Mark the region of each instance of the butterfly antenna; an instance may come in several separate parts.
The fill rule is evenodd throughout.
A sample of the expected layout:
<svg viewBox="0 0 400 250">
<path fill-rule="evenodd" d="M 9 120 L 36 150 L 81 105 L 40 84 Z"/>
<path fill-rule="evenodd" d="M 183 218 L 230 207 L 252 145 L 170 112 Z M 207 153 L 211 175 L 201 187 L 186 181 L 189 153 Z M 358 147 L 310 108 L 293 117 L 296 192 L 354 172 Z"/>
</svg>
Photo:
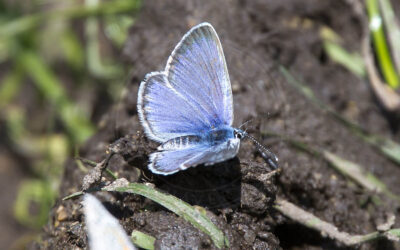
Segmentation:
<svg viewBox="0 0 400 250">
<path fill-rule="evenodd" d="M 243 135 L 243 136 L 248 138 L 250 139 L 256 144 L 257 148 L 262 155 L 262 156 L 272 168 L 277 169 L 278 167 L 278 157 L 273 153 L 261 144 L 253 137 L 248 134 L 249 133 L 244 132 Z"/>
<path fill-rule="evenodd" d="M 241 129 L 241 127 L 242 127 L 248 123 L 253 121 L 255 119 L 253 118 L 243 123 L 239 126 L 239 129 Z"/>
</svg>

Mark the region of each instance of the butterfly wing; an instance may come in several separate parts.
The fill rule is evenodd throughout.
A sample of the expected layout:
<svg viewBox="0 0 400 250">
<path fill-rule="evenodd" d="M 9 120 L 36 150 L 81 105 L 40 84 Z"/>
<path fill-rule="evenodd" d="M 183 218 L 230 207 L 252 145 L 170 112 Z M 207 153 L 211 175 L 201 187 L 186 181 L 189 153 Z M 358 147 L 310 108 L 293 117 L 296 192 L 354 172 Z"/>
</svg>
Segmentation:
<svg viewBox="0 0 400 250">
<path fill-rule="evenodd" d="M 153 140 L 160 142 L 164 142 L 170 139 L 181 136 L 195 133 L 199 131 L 207 129 L 210 126 L 207 122 L 206 116 L 197 106 L 190 102 L 181 94 L 171 87 L 164 72 L 154 72 L 147 75 L 145 79 L 141 84 L 138 96 L 138 112 L 140 120 L 148 137 Z"/>
<path fill-rule="evenodd" d="M 184 94 L 189 101 L 197 104 L 208 116 L 208 120 L 214 128 L 222 124 L 231 126 L 233 121 L 233 110 L 231 84 L 221 43 L 215 30 L 209 23 L 201 23 L 190 30 L 182 39 L 176 47 L 169 58 L 165 72 L 172 87 L 180 93 Z"/>
<path fill-rule="evenodd" d="M 149 169 L 154 173 L 164 175 L 169 175 L 177 172 L 181 170 L 184 170 L 191 166 L 195 166 L 191 163 L 196 161 L 197 158 L 202 156 L 207 148 L 204 146 L 198 145 L 198 146 L 185 149 L 181 150 L 170 150 L 152 153 L 150 157 Z"/>
<path fill-rule="evenodd" d="M 194 136 L 184 136 L 182 137 L 175 138 L 161 145 L 158 149 L 162 151 L 152 153 L 150 156 L 149 168 L 153 173 L 165 175 L 169 175 L 188 168 L 202 164 L 209 165 L 224 161 L 234 157 L 239 150 L 240 140 L 236 138 L 227 140 L 224 142 L 216 145 L 212 145 L 198 137 Z"/>
<path fill-rule="evenodd" d="M 148 75 L 140 86 L 138 98 L 138 111 L 140 119 L 149 138 L 159 142 L 164 142 L 173 138 L 181 136 L 200 133 L 224 124 L 231 125 L 233 118 L 232 93 L 225 60 L 219 39 L 213 27 L 207 23 L 203 23 L 194 27 L 184 36 L 171 55 L 164 72 L 155 72 Z"/>
</svg>

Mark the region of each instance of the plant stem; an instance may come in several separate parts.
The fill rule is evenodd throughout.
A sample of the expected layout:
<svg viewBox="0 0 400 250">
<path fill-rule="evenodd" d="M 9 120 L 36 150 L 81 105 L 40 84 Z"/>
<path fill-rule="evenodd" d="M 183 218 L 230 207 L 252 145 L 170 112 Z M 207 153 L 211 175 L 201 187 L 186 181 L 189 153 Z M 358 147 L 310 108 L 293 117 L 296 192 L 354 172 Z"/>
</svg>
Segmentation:
<svg viewBox="0 0 400 250">
<path fill-rule="evenodd" d="M 400 240 L 400 229 L 393 229 L 383 232 L 377 231 L 369 234 L 363 235 L 352 235 L 346 232 L 339 231 L 337 227 L 327 222 L 320 219 L 314 215 L 281 198 L 278 198 L 274 207 L 277 210 L 284 215 L 292 220 L 297 222 L 307 227 L 315 230 L 319 232 L 321 236 L 330 238 L 339 242 L 346 246 L 353 246 L 364 243 L 370 241 L 379 239 L 384 238 L 391 240 Z"/>
</svg>

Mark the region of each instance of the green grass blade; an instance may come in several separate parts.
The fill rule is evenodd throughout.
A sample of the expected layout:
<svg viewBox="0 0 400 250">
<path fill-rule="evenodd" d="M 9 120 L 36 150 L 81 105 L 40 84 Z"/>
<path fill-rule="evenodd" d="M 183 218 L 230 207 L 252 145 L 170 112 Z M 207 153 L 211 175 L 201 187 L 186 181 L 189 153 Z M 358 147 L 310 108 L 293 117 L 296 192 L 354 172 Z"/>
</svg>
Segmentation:
<svg viewBox="0 0 400 250">
<path fill-rule="evenodd" d="M 86 17 L 91 16 L 95 16 L 115 14 L 122 13 L 132 13 L 134 11 L 139 9 L 141 5 L 141 1 L 137 0 L 118 0 L 114 1 L 107 1 L 100 4 L 96 6 L 92 6 L 88 7 L 82 6 L 73 7 L 66 9 L 56 10 L 29 15 L 24 16 L 2 24 L 0 28 L 0 39 L 4 39 L 4 37 L 10 37 L 18 35 L 27 31 L 31 29 L 37 28 L 41 23 L 50 21 L 54 18 L 60 18 L 69 19 Z"/>
<path fill-rule="evenodd" d="M 392 229 L 386 232 L 386 233 L 398 238 L 399 238 L 400 241 L 400 229 Z"/>
<path fill-rule="evenodd" d="M 70 28 L 66 28 L 62 35 L 60 43 L 61 48 L 65 58 L 69 65 L 70 66 L 75 70 L 77 70 L 82 71 L 84 68 L 84 64 L 85 60 L 84 55 L 84 50 L 81 43 L 78 38 L 76 34 Z"/>
<path fill-rule="evenodd" d="M 379 0 L 382 15 L 385 26 L 387 33 L 388 40 L 391 50 L 393 58 L 397 71 L 398 74 L 400 74 L 400 29 L 399 24 L 396 20 L 395 14 L 391 4 L 389 0 Z"/>
<path fill-rule="evenodd" d="M 99 20 L 95 17 L 90 17 L 86 19 L 85 28 L 85 33 L 87 41 L 86 57 L 89 70 L 91 74 L 99 78 L 110 79 L 117 78 L 123 74 L 122 66 L 115 62 L 105 63 L 100 53 L 101 49 L 100 47 L 99 36 L 100 31 L 99 28 Z M 94 7 L 99 5 L 99 0 L 86 0 L 86 6 Z"/>
<path fill-rule="evenodd" d="M 367 135 L 363 137 L 366 141 L 374 145 L 378 148 L 380 152 L 387 156 L 391 159 L 400 164 L 400 145 L 397 143 L 391 140 L 374 135 Z"/>
<path fill-rule="evenodd" d="M 389 159 L 396 163 L 400 165 L 400 144 L 397 143 L 387 138 L 377 135 L 370 134 L 365 131 L 357 124 L 349 120 L 340 114 L 336 112 L 329 107 L 324 103 L 317 98 L 311 88 L 308 87 L 297 79 L 283 66 L 281 66 L 280 69 L 283 75 L 289 84 L 294 87 L 310 101 L 317 107 L 330 114 L 356 135 L 363 139 L 366 142 L 374 146 L 384 155 Z"/>
<path fill-rule="evenodd" d="M 111 16 L 107 16 L 104 21 L 105 29 L 104 29 L 107 36 L 113 43 L 113 44 L 119 48 L 122 48 L 128 36 L 129 32 L 128 33 L 130 26 L 131 28 L 135 21 L 135 18 L 129 15 L 115 15 Z"/>
<path fill-rule="evenodd" d="M 134 230 L 131 235 L 131 239 L 134 245 L 135 245 L 141 248 L 142 249 L 150 250 L 154 250 L 154 244 L 156 239 L 154 237 L 139 231 L 135 230 Z"/>
<path fill-rule="evenodd" d="M 353 162 L 344 159 L 328 151 L 324 150 L 323 153 L 324 158 L 339 172 L 343 175 L 348 177 L 360 185 L 368 190 L 372 191 L 381 192 L 385 188 L 385 184 L 381 182 L 373 182 L 369 180 L 372 180 L 365 177 L 370 173 L 365 173 L 365 171 L 357 164 Z"/>
<path fill-rule="evenodd" d="M 4 108 L 7 104 L 9 104 L 19 91 L 24 76 L 22 72 L 19 68 L 16 67 L 9 73 L 4 77 L 1 83 L 0 90 L 0 108 Z"/>
<path fill-rule="evenodd" d="M 374 45 L 379 64 L 385 79 L 389 86 L 395 89 L 399 87 L 400 84 L 398 76 L 394 68 L 388 47 L 386 41 L 383 25 L 382 18 L 379 12 L 379 5 L 378 0 L 366 0 L 366 5 L 368 13 L 369 18 L 370 32 L 371 30 Z"/>
<path fill-rule="evenodd" d="M 381 182 L 378 178 L 371 173 L 366 171 L 359 165 L 357 163 L 346 160 L 334 154 L 324 150 L 323 153 L 324 158 L 339 172 L 343 175 L 351 179 L 358 184 L 368 190 L 375 192 L 382 193 L 395 200 L 400 203 L 400 197 L 389 191 L 385 183 Z"/>
<path fill-rule="evenodd" d="M 85 194 L 83 191 L 80 191 L 73 193 L 62 198 L 63 202 L 65 200 L 67 200 L 77 197 L 81 196 Z"/>
<path fill-rule="evenodd" d="M 17 196 L 14 205 L 14 215 L 19 222 L 24 225 L 34 228 L 39 228 L 43 226 L 48 219 L 49 212 L 54 200 L 55 194 L 51 187 L 50 183 L 44 180 L 39 180 L 34 179 L 23 181 L 19 188 Z M 32 205 L 36 205 L 36 210 L 37 210 L 34 214 L 30 209 Z"/>
<path fill-rule="evenodd" d="M 360 77 L 364 77 L 366 74 L 365 66 L 362 58 L 359 54 L 355 53 L 350 53 L 346 51 L 343 47 L 336 43 L 331 41 L 325 40 L 323 43 L 324 49 L 330 58 L 335 62 L 340 64 L 349 70 L 354 74 Z"/>
<path fill-rule="evenodd" d="M 302 141 L 293 139 L 292 137 L 276 134 L 268 133 L 261 131 L 262 135 L 269 136 L 277 137 L 281 140 L 286 142 L 298 149 L 314 156 L 323 158 L 332 167 L 341 174 L 366 189 L 373 192 L 382 193 L 388 197 L 396 201 L 396 202 L 400 202 L 400 197 L 390 191 L 386 185 L 370 172 L 364 170 L 364 168 L 358 164 L 354 162 L 346 160 L 337 155 L 325 150 L 323 150 L 313 147 Z"/>
<path fill-rule="evenodd" d="M 161 205 L 180 216 L 189 222 L 197 228 L 210 236 L 214 243 L 218 248 L 224 247 L 227 241 L 222 231 L 216 227 L 208 217 L 194 208 L 190 205 L 183 201 L 171 195 L 162 193 L 153 188 L 150 187 L 143 184 L 135 183 L 131 183 L 127 186 L 123 187 L 107 188 L 103 188 L 104 191 L 111 191 L 124 192 L 136 194 L 141 195 Z"/>
<path fill-rule="evenodd" d="M 67 96 L 60 82 L 51 70 L 37 53 L 30 51 L 25 51 L 19 54 L 18 60 L 27 74 L 33 79 L 37 87 L 44 96 L 51 104 L 55 105 L 58 114 L 72 137 L 76 142 L 81 143 L 94 133 L 94 127 L 77 106 L 73 105 Z"/>
</svg>

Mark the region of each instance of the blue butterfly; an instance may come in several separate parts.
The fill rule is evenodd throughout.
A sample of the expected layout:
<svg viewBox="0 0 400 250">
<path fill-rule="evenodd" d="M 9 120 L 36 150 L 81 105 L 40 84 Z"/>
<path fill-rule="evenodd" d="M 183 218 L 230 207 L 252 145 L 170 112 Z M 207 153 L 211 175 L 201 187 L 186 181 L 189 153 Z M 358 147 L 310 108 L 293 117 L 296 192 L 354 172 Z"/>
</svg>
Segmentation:
<svg viewBox="0 0 400 250">
<path fill-rule="evenodd" d="M 153 72 L 146 75 L 145 80 L 141 82 L 139 90 L 137 107 L 140 120 L 146 134 L 151 140 L 161 143 L 157 152 L 151 153 L 148 167 L 153 173 L 167 175 L 201 164 L 210 165 L 233 158 L 238 153 L 241 138 L 247 137 L 255 141 L 259 149 L 263 150 L 262 154 L 270 165 L 276 169 L 278 158 L 257 142 L 243 130 L 232 127 L 233 117 L 233 105 L 231 85 L 222 47 L 217 34 L 210 23 L 201 23 L 187 32 L 176 46 L 168 60 L 165 70 L 161 72 Z"/>
</svg>

